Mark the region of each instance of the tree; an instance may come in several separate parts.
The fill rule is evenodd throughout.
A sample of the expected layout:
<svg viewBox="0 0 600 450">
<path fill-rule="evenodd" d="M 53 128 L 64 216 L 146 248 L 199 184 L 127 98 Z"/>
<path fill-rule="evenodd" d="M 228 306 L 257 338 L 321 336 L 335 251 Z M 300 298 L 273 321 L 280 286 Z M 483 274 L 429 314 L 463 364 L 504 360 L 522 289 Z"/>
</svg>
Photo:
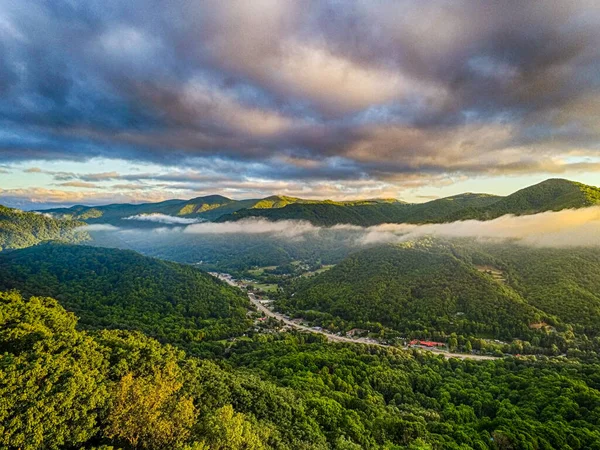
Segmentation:
<svg viewBox="0 0 600 450">
<path fill-rule="evenodd" d="M 116 386 L 114 394 L 114 402 L 108 417 L 108 424 L 105 430 L 107 436 L 127 443 L 135 448 L 154 449 L 167 449 L 179 447 L 185 443 L 190 434 L 191 428 L 195 421 L 195 408 L 191 398 L 180 394 L 182 384 L 179 380 L 179 371 L 175 363 L 170 362 L 163 368 L 156 368 L 152 377 L 134 377 L 132 373 L 125 375 Z"/>
<path fill-rule="evenodd" d="M 207 442 L 211 450 L 261 450 L 269 448 L 266 444 L 269 433 L 268 429 L 256 426 L 248 420 L 244 414 L 235 412 L 231 405 L 226 405 L 217 410 L 213 416 L 208 421 L 206 428 Z"/>
<path fill-rule="evenodd" d="M 106 407 L 108 395 L 104 382 L 105 363 L 100 347 L 86 334 L 75 329 L 76 319 L 72 314 L 68 313 L 53 299 L 34 297 L 26 301 L 16 292 L 0 293 L 0 353 L 0 406 L 0 447 L 28 449 L 70 447 L 85 442 L 98 432 L 98 418 Z"/>
<path fill-rule="evenodd" d="M 452 333 L 448 341 L 448 346 L 450 351 L 455 351 L 458 345 L 458 342 L 456 333 Z"/>
</svg>

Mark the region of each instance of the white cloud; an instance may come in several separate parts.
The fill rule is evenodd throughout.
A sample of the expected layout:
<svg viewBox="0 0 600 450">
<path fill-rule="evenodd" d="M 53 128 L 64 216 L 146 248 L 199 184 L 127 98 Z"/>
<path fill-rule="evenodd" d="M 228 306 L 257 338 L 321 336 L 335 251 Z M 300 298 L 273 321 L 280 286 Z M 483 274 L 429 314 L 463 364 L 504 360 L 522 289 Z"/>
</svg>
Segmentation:
<svg viewBox="0 0 600 450">
<path fill-rule="evenodd" d="M 471 220 L 440 224 L 415 225 L 409 224 L 385 224 L 365 229 L 365 234 L 358 240 L 364 244 L 405 241 L 427 236 L 454 238 L 467 237 L 486 240 L 515 240 L 524 245 L 547 247 L 600 246 L 600 207 L 595 206 L 573 210 L 564 210 L 556 212 L 546 212 L 532 215 L 520 216 L 507 215 L 488 221 Z"/>
<path fill-rule="evenodd" d="M 273 222 L 263 219 L 254 219 L 250 218 L 234 222 L 229 222 L 219 223 L 209 222 L 187 226 L 184 233 L 197 234 L 265 234 L 269 233 L 286 237 L 296 237 L 310 233 L 314 233 L 321 229 L 305 221 L 287 220 Z"/>
<path fill-rule="evenodd" d="M 174 224 L 181 225 L 197 223 L 201 221 L 201 219 L 197 219 L 176 217 L 168 215 L 157 213 L 153 213 L 151 214 L 142 214 L 126 217 L 125 220 L 130 220 L 145 221 L 161 223 L 168 224 Z"/>
<path fill-rule="evenodd" d="M 93 225 L 88 225 L 80 227 L 79 228 L 80 230 L 85 231 L 118 231 L 121 229 L 117 227 L 109 224 L 91 224 Z"/>
</svg>

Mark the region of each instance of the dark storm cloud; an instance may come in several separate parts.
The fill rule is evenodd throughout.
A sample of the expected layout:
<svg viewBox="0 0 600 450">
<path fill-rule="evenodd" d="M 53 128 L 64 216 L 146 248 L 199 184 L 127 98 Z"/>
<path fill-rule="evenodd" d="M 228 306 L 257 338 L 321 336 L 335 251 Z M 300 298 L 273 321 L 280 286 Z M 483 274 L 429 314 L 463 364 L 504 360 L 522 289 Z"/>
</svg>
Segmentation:
<svg viewBox="0 0 600 450">
<path fill-rule="evenodd" d="M 593 0 L 561 2 L 381 1 L 324 2 L 320 1 L 117 1 L 59 2 L 8 2 L 0 6 L 0 160 L 85 160 L 96 157 L 151 161 L 168 166 L 209 167 L 210 177 L 316 180 L 376 179 L 389 180 L 412 174 L 461 174 L 559 172 L 572 168 L 598 170 L 600 127 L 600 6 Z M 167 179 L 168 175 L 153 175 L 151 179 L 170 182 L 202 182 L 211 180 Z M 571 156 L 592 158 L 589 163 L 570 161 Z M 86 183 L 100 181 L 89 176 L 75 177 Z"/>
</svg>

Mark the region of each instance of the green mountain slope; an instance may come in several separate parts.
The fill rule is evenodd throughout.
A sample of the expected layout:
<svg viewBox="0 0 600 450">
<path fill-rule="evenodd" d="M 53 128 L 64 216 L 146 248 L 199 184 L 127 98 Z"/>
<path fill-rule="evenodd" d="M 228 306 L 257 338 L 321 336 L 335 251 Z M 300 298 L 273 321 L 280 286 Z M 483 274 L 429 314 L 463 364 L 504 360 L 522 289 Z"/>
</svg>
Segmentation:
<svg viewBox="0 0 600 450">
<path fill-rule="evenodd" d="M 430 337 L 437 333 L 447 334 L 454 332 L 467 336 L 532 339 L 539 330 L 558 330 L 558 333 L 540 336 L 548 346 L 554 344 L 566 349 L 572 335 L 592 337 L 600 335 L 600 250 L 584 248 L 562 249 L 535 248 L 510 244 L 485 244 L 464 240 L 445 242 L 427 240 L 374 248 L 355 253 L 327 272 L 291 285 L 286 299 L 280 302 L 282 307 L 303 316 L 302 311 L 317 310 L 353 323 L 377 322 L 406 334 L 413 332 L 422 337 Z"/>
<path fill-rule="evenodd" d="M 67 208 L 60 208 L 45 210 L 44 212 L 85 221 L 89 223 L 106 223 L 123 225 L 128 223 L 123 220 L 132 216 L 154 214 L 162 214 L 172 216 L 211 220 L 224 214 L 230 213 L 242 208 L 251 207 L 256 200 L 235 201 L 219 195 L 200 197 L 188 200 L 171 200 L 155 203 L 133 204 L 114 204 L 91 207 L 80 205 Z"/>
<path fill-rule="evenodd" d="M 587 185 L 563 179 L 550 179 L 518 191 L 489 205 L 456 212 L 448 216 L 447 220 L 462 220 L 469 219 L 488 220 L 508 214 L 519 215 L 533 214 L 548 211 L 555 211 L 586 207 L 600 204 L 600 188 Z"/>
<path fill-rule="evenodd" d="M 217 221 L 233 221 L 251 217 L 260 217 L 270 220 L 306 220 L 316 225 L 329 226 L 342 223 L 363 226 L 369 226 L 385 223 L 438 223 L 469 219 L 488 220 L 507 214 L 521 215 L 572 208 L 578 208 L 600 204 L 600 189 L 592 186 L 561 179 L 551 179 L 519 191 L 506 197 L 468 193 L 417 204 L 389 203 L 380 202 L 359 204 L 351 202 L 341 203 L 329 202 L 307 203 L 293 203 L 278 209 L 241 209 L 231 214 L 222 216 Z"/>
<path fill-rule="evenodd" d="M 15 292 L 0 292 L 0 364 L 2 376 L 0 386 L 0 448 L 31 450 L 42 448 L 121 449 L 154 449 L 343 450 L 498 448 L 596 449 L 600 440 L 597 407 L 600 402 L 598 387 L 598 365 L 560 359 L 531 361 L 517 358 L 479 363 L 366 346 L 329 344 L 313 335 L 264 335 L 232 342 L 227 362 L 220 364 L 188 355 L 137 332 L 118 330 L 80 331 L 75 315 L 66 312 L 54 298 L 24 298 Z"/>
<path fill-rule="evenodd" d="M 399 222 L 405 215 L 409 206 L 403 203 L 381 203 L 377 202 L 353 205 L 321 202 L 312 204 L 297 203 L 288 205 L 282 208 L 272 209 L 243 209 L 228 215 L 221 216 L 217 221 L 222 222 L 240 220 L 245 218 L 256 217 L 274 221 L 281 220 L 306 220 L 316 225 L 329 226 L 340 224 L 349 224 L 366 226 L 389 222 Z"/>
<path fill-rule="evenodd" d="M 504 197 L 485 194 L 467 193 L 417 204 L 410 204 L 392 199 L 356 200 L 347 201 L 311 200 L 282 196 L 272 196 L 261 199 L 233 200 L 219 195 L 213 195 L 187 200 L 169 200 L 164 202 L 135 205 L 131 204 L 116 204 L 92 207 L 78 206 L 46 210 L 46 212 L 91 223 L 107 223 L 129 227 L 133 224 L 125 219 L 132 216 L 155 214 L 222 222 L 254 217 L 275 221 L 280 220 L 306 220 L 316 225 L 327 226 L 342 224 L 369 226 L 385 223 L 437 223 L 470 219 L 488 220 L 507 214 L 521 215 L 570 208 L 578 208 L 600 204 L 600 188 L 561 179 L 551 179 Z M 141 223 L 137 221 L 134 226 L 153 226 L 151 222 Z"/>
<path fill-rule="evenodd" d="M 263 449 L 328 448 L 323 430 L 309 412 L 302 393 L 279 387 L 248 372 L 225 370 L 213 362 L 190 357 L 169 345 L 163 345 L 141 333 L 118 330 L 103 330 L 93 333 L 77 330 L 77 317 L 65 311 L 55 299 L 38 297 L 24 298 L 15 292 L 0 292 L 0 364 L 2 377 L 0 385 L 0 447 L 30 450 L 45 448 L 128 449 L 206 449 L 229 448 L 233 439 L 237 446 L 232 448 Z"/>
<path fill-rule="evenodd" d="M 68 242 L 80 242 L 89 239 L 89 235 L 77 228 L 86 224 L 80 221 L 56 219 L 39 213 L 27 212 L 2 206 L 0 204 L 0 251 L 4 249 L 13 249 L 24 248 L 46 240 L 56 240 Z"/>
<path fill-rule="evenodd" d="M 146 257 L 131 251 L 114 249 L 53 244 L 44 244 L 25 249 L 0 253 L 0 289 L 17 289 L 25 295 L 38 295 L 56 297 L 65 308 L 80 316 L 82 325 L 93 328 L 117 328 L 141 330 L 160 339 L 192 345 L 199 342 L 204 338 L 219 338 L 244 330 L 247 325 L 245 318 L 248 300 L 241 292 L 192 267 Z"/>
<path fill-rule="evenodd" d="M 516 291 L 481 272 L 475 267 L 456 257 L 449 247 L 422 242 L 373 248 L 356 253 L 328 271 L 300 284 L 287 301 L 297 310 L 316 310 L 326 312 L 352 322 L 377 322 L 403 332 L 434 330 L 446 333 L 452 332 L 507 338 L 527 335 L 530 324 L 545 319 L 543 312 L 528 304 Z"/>
<path fill-rule="evenodd" d="M 502 271 L 510 286 L 522 296 L 530 304 L 556 318 L 557 322 L 571 327 L 577 332 L 592 336 L 600 335 L 600 250 L 592 248 L 573 248 L 567 249 L 535 248 L 517 245 L 499 244 L 475 244 L 464 241 L 454 245 L 455 253 L 461 253 L 465 260 L 474 264 L 496 267 Z"/>
</svg>

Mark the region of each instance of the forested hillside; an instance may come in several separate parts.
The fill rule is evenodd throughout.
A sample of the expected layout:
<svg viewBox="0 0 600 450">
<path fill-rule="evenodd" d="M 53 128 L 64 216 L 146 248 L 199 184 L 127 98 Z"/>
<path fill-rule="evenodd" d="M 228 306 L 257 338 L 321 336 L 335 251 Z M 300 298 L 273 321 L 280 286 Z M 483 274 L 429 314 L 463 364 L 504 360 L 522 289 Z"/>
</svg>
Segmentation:
<svg viewBox="0 0 600 450">
<path fill-rule="evenodd" d="M 238 220 L 249 217 L 261 217 L 271 220 L 284 220 L 289 219 L 306 220 L 316 225 L 329 226 L 342 223 L 363 226 L 370 226 L 385 223 L 438 223 L 469 219 L 488 220 L 507 214 L 521 215 L 572 208 L 578 208 L 600 204 L 600 188 L 561 179 L 550 179 L 536 185 L 528 187 L 506 197 L 501 197 L 484 194 L 466 194 L 435 200 L 420 204 L 386 203 L 337 205 L 324 202 L 315 204 L 291 204 L 279 209 L 256 210 L 250 209 L 242 209 L 231 214 L 220 217 L 218 221 L 227 221 Z"/>
<path fill-rule="evenodd" d="M 66 309 L 75 313 L 81 320 L 81 325 L 91 329 L 112 328 L 139 330 L 159 339 L 193 348 L 205 339 L 219 339 L 244 332 L 248 325 L 245 316 L 248 304 L 247 298 L 239 291 L 192 267 L 146 257 L 131 251 L 114 249 L 52 244 L 45 244 L 25 249 L 1 253 L 0 258 L 0 290 L 17 289 L 26 296 L 35 295 L 55 297 Z"/>
<path fill-rule="evenodd" d="M 435 200 L 420 204 L 411 204 L 400 202 L 375 201 L 362 203 L 358 202 L 344 204 L 333 202 L 305 203 L 295 203 L 276 209 L 242 209 L 231 214 L 222 216 L 216 220 L 222 222 L 239 220 L 250 217 L 259 217 L 274 221 L 281 220 L 305 220 L 319 226 L 332 226 L 338 224 L 349 224 L 361 226 L 371 226 L 386 223 L 422 223 L 443 221 L 448 215 L 467 208 L 489 205 L 500 197 L 484 194 L 464 194 L 457 196 Z"/>
<path fill-rule="evenodd" d="M 194 217 L 211 220 L 224 214 L 233 212 L 241 208 L 250 207 L 256 200 L 249 200 L 240 202 L 218 195 L 211 196 L 201 197 L 188 200 L 171 200 L 155 203 L 131 204 L 114 204 L 91 207 L 79 205 L 68 208 L 60 208 L 50 209 L 43 211 L 61 217 L 68 217 L 83 220 L 89 223 L 96 223 L 127 224 L 126 219 L 133 216 L 152 214 L 161 214 L 180 217 Z"/>
<path fill-rule="evenodd" d="M 576 332 L 592 336 L 600 335 L 600 251 L 596 248 L 578 248 L 566 249 L 538 248 L 518 245 L 496 244 L 475 244 L 464 239 L 455 243 L 453 250 L 459 257 L 474 264 L 492 265 L 503 271 L 508 284 L 532 305 L 557 318 L 559 323 L 566 324 Z"/>
<path fill-rule="evenodd" d="M 25 212 L 17 209 L 9 208 L 0 205 L 0 252 L 4 249 L 13 249 L 24 248 L 46 240 L 58 240 L 68 242 L 80 242 L 89 239 L 87 233 L 77 228 L 86 224 L 79 221 L 55 219 L 46 215 L 32 212 Z"/>
<path fill-rule="evenodd" d="M 323 311 L 356 323 L 377 322 L 402 332 L 415 332 L 422 335 L 434 330 L 449 334 L 454 332 L 466 335 L 474 335 L 508 339 L 514 337 L 523 337 L 529 332 L 529 324 L 547 319 L 544 312 L 526 303 L 522 297 L 510 287 L 496 281 L 453 255 L 449 248 L 426 241 L 377 247 L 354 254 L 332 269 L 307 281 L 299 281 L 288 301 L 294 309 Z"/>
<path fill-rule="evenodd" d="M 471 337 L 501 339 L 510 342 L 518 337 L 527 346 L 557 347 L 560 351 L 587 346 L 586 341 L 600 335 L 600 251 L 592 249 L 542 249 L 510 244 L 483 244 L 465 240 L 442 242 L 425 239 L 420 241 L 369 249 L 353 254 L 329 271 L 308 279 L 300 279 L 287 286 L 287 297 L 279 301 L 280 307 L 302 316 L 319 317 L 313 310 L 321 313 L 321 323 L 326 324 L 338 317 L 353 325 L 367 326 L 370 321 L 401 332 L 405 336 L 446 338 L 455 332 L 462 341 Z"/>
<path fill-rule="evenodd" d="M 521 215 L 570 208 L 578 208 L 600 204 L 600 188 L 562 179 L 550 179 L 536 185 L 528 187 L 506 197 L 484 194 L 467 193 L 421 203 L 407 203 L 393 199 L 351 200 L 347 201 L 312 200 L 283 196 L 272 196 L 261 199 L 233 200 L 219 195 L 200 197 L 189 200 L 170 200 L 158 203 L 130 204 L 115 204 L 91 207 L 84 206 L 50 209 L 45 212 L 90 223 L 108 223 L 123 226 L 133 226 L 127 218 L 140 215 L 161 214 L 176 217 L 222 222 L 239 220 L 251 217 L 259 217 L 274 221 L 281 220 L 304 220 L 320 226 L 330 226 L 338 224 L 350 224 L 362 226 L 370 226 L 385 223 L 437 223 L 470 219 L 488 220 L 507 214 Z M 148 221 L 145 226 L 152 226 Z"/>
<path fill-rule="evenodd" d="M 223 368 L 210 361 L 194 358 L 136 332 L 113 330 L 77 331 L 75 316 L 66 312 L 54 299 L 34 297 L 25 299 L 15 293 L 0 293 L 0 447 L 21 449 L 60 448 L 148 450 L 169 449 L 207 450 L 318 449 L 346 450 L 406 448 L 416 450 L 473 448 L 477 449 L 560 448 L 595 450 L 600 449 L 599 366 L 574 362 L 514 360 L 475 363 L 363 346 L 325 344 L 318 336 L 263 336 L 234 343 L 227 362 L 231 369 Z"/>
<path fill-rule="evenodd" d="M 449 215 L 448 220 L 462 220 L 469 219 L 488 220 L 508 214 L 518 215 L 533 214 L 546 211 L 556 211 L 596 205 L 600 205 L 600 188 L 562 179 L 551 179 L 518 191 L 489 205 L 463 210 Z"/>
</svg>

